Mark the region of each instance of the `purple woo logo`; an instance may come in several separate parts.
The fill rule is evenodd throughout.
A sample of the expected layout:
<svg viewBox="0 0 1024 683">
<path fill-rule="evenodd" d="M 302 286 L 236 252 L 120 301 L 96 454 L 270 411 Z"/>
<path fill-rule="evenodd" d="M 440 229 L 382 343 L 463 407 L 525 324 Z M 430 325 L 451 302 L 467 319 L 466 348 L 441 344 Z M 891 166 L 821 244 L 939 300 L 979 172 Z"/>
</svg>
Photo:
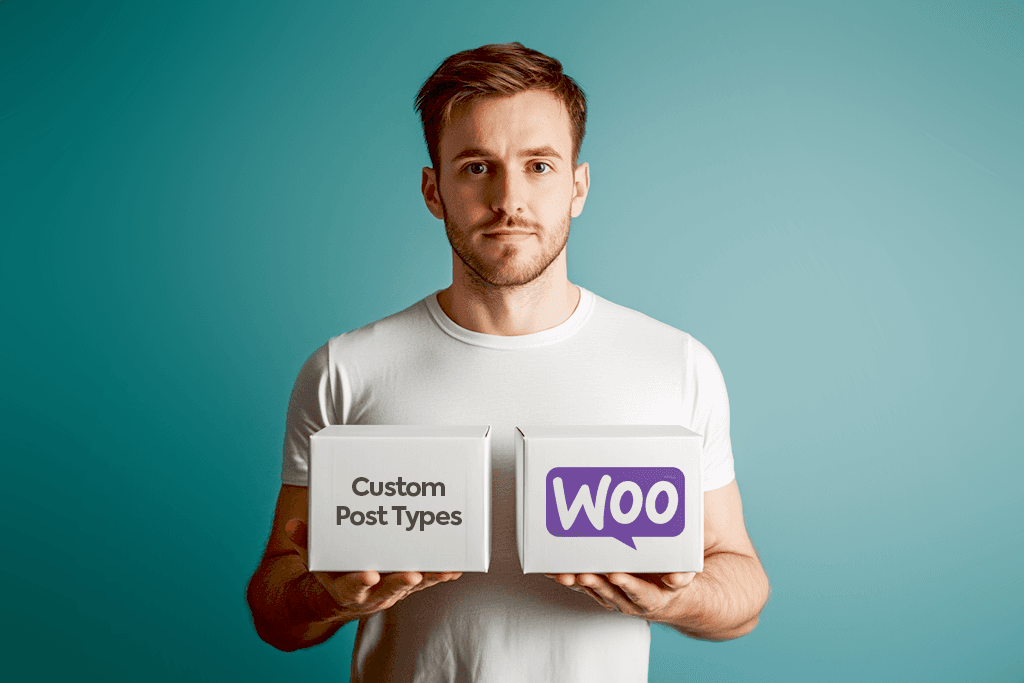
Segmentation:
<svg viewBox="0 0 1024 683">
<path fill-rule="evenodd" d="M 548 472 L 546 484 L 546 527 L 552 535 L 562 537 L 594 536 L 615 538 L 635 550 L 634 537 L 675 537 L 684 531 L 684 475 L 679 469 L 667 467 L 556 467 Z"/>
</svg>

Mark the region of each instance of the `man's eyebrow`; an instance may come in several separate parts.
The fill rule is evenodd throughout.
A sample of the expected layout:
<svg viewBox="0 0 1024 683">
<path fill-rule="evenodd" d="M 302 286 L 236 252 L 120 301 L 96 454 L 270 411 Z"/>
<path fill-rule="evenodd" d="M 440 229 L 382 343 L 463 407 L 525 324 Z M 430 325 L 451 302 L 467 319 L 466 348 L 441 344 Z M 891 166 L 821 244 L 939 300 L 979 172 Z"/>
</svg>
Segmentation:
<svg viewBox="0 0 1024 683">
<path fill-rule="evenodd" d="M 520 151 L 518 157 L 550 157 L 560 160 L 564 159 L 553 147 L 547 145 Z M 470 148 L 462 151 L 453 158 L 452 163 L 468 158 L 485 158 L 495 156 L 490 152 L 481 148 Z"/>
<path fill-rule="evenodd" d="M 562 160 L 562 156 L 551 146 L 543 146 L 536 148 L 528 149 L 520 152 L 519 157 L 549 157 Z"/>
<path fill-rule="evenodd" d="M 462 151 L 454 157 L 453 156 L 452 163 L 466 158 L 483 157 L 488 157 L 492 156 L 490 152 L 480 148 L 471 148 Z"/>
</svg>

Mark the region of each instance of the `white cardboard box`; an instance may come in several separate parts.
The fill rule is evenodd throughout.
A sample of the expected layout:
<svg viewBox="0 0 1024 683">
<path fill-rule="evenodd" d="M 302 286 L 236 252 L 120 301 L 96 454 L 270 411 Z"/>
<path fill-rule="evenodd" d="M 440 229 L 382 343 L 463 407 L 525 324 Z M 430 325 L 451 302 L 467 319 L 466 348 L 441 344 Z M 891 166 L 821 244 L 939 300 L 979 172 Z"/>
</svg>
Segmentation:
<svg viewBox="0 0 1024 683">
<path fill-rule="evenodd" d="M 611 572 L 652 573 L 703 571 L 703 534 L 702 437 L 680 426 L 519 426 L 516 436 L 517 536 L 520 560 L 524 573 L 606 573 Z"/>
<path fill-rule="evenodd" d="M 309 570 L 314 571 L 488 571 L 490 552 L 490 501 L 491 483 L 490 428 L 486 426 L 387 426 L 349 425 L 329 426 L 311 436 L 309 492 Z"/>
</svg>

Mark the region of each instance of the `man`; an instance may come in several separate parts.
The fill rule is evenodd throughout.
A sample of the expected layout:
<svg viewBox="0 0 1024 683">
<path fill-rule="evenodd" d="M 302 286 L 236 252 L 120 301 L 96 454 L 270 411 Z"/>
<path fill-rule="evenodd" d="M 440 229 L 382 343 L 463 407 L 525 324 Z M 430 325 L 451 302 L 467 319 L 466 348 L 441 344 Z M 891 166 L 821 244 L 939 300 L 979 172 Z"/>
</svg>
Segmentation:
<svg viewBox="0 0 1024 683">
<path fill-rule="evenodd" d="M 719 368 L 708 350 L 687 334 L 604 300 L 567 280 L 566 246 L 571 218 L 582 212 L 589 188 L 589 167 L 577 162 L 587 117 L 584 94 L 556 60 L 512 42 L 454 54 L 425 82 L 416 100 L 433 166 L 423 169 L 421 190 L 429 211 L 444 222 L 453 253 L 453 284 L 392 317 L 334 338 L 311 356 L 300 372 L 289 404 L 281 491 L 265 555 L 249 586 L 248 597 L 258 634 L 273 646 L 288 651 L 324 642 L 346 621 L 360 620 L 351 669 L 354 681 L 647 681 L 651 621 L 667 624 L 692 637 L 713 640 L 736 638 L 753 630 L 770 588 L 746 531 L 733 470 L 727 396 Z M 705 564 L 702 574 L 523 575 L 516 554 L 513 431 L 516 424 L 680 424 L 704 436 Z M 329 424 L 488 424 L 492 425 L 493 501 L 492 561 L 489 573 L 309 573 L 304 562 L 309 436 Z"/>
</svg>

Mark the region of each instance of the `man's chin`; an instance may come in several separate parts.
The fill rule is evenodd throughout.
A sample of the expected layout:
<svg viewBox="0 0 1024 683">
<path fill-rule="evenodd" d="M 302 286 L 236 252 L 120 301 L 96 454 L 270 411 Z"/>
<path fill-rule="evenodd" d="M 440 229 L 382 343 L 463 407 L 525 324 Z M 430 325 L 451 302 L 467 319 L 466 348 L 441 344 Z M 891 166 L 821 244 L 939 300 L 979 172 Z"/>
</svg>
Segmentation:
<svg viewBox="0 0 1024 683">
<path fill-rule="evenodd" d="M 496 288 L 512 288 L 527 285 L 540 278 L 557 258 L 557 254 L 549 254 L 543 249 L 543 245 L 534 243 L 535 235 L 528 234 L 510 239 L 494 240 L 480 239 L 480 235 L 475 236 L 471 248 L 450 239 L 455 254 L 467 269 L 467 274 L 482 286 Z"/>
<path fill-rule="evenodd" d="M 512 260 L 499 264 L 468 264 L 473 272 L 485 283 L 493 287 L 520 287 L 528 284 L 536 280 L 545 272 L 546 268 L 536 263 L 524 263 Z"/>
</svg>

